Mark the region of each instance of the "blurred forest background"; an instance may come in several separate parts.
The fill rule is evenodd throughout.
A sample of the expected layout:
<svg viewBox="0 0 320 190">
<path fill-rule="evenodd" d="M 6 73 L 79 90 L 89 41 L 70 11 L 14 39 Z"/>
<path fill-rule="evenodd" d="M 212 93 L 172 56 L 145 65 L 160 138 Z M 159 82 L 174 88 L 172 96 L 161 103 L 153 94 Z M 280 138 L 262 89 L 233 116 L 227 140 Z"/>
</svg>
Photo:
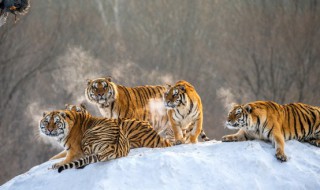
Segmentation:
<svg viewBox="0 0 320 190">
<path fill-rule="evenodd" d="M 38 136 L 38 122 L 44 111 L 63 108 L 65 103 L 77 104 L 85 100 L 84 93 L 87 78 L 106 76 L 112 76 L 115 82 L 129 86 L 171 83 L 181 79 L 187 80 L 193 84 L 202 98 L 204 106 L 204 128 L 210 138 L 220 139 L 222 135 L 233 132 L 223 128 L 223 124 L 228 110 L 228 106 L 231 102 L 244 103 L 256 100 L 272 100 L 280 103 L 301 102 L 320 106 L 320 90 L 319 86 L 320 76 L 320 2 L 316 0 L 216 0 L 159 0 L 155 1 L 143 0 L 130 1 L 120 0 L 32 0 L 30 11 L 15 24 L 13 15 L 9 17 L 6 24 L 0 28 L 0 108 L 0 146 L 1 159 L 0 184 L 40 163 L 45 161 L 59 151 L 56 147 L 42 141 Z M 87 103 L 91 112 L 99 114 L 96 109 Z"/>
</svg>

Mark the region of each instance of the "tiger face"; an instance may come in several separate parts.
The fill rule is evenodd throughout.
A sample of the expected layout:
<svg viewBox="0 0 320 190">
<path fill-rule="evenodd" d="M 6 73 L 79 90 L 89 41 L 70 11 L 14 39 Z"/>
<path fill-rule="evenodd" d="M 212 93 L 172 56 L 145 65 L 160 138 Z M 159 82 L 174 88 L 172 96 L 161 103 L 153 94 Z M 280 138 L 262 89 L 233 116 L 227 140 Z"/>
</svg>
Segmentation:
<svg viewBox="0 0 320 190">
<path fill-rule="evenodd" d="M 181 105 L 185 105 L 186 101 L 186 97 L 187 97 L 186 93 L 186 89 L 184 85 L 178 85 L 171 87 L 169 84 L 168 86 L 169 88 L 167 92 L 165 92 L 164 97 L 164 101 L 165 107 L 169 109 L 173 109 L 178 107 Z"/>
<path fill-rule="evenodd" d="M 112 84 L 111 83 L 111 79 L 109 78 L 97 78 L 99 79 L 92 80 L 88 80 L 86 91 L 85 93 L 87 98 L 89 101 L 97 103 L 101 105 L 109 105 L 113 100 L 114 102 L 115 95 L 115 91 Z"/>
<path fill-rule="evenodd" d="M 55 138 L 60 141 L 66 137 L 69 131 L 70 127 L 72 127 L 73 123 L 74 122 L 70 121 L 68 122 L 66 118 L 67 117 L 65 112 L 61 111 L 54 111 L 52 112 L 43 114 L 43 118 L 40 121 L 39 128 L 41 133 L 47 136 Z"/>
<path fill-rule="evenodd" d="M 252 118 L 251 117 L 251 108 L 249 105 L 245 106 L 235 105 L 232 109 L 228 114 L 228 117 L 226 123 L 226 127 L 228 127 L 230 129 L 236 129 L 245 128 L 249 129 L 251 122 Z"/>
</svg>

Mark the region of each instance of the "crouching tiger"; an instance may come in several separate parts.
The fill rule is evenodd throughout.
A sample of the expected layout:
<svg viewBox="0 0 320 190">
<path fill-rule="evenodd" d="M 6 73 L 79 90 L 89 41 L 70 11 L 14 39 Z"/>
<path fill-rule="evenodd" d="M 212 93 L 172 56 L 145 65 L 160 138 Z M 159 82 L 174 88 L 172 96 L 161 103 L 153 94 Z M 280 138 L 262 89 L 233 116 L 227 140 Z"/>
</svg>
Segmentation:
<svg viewBox="0 0 320 190">
<path fill-rule="evenodd" d="M 156 133 L 148 122 L 140 121 L 132 119 L 114 119 L 100 118 L 92 116 L 84 109 L 77 111 L 73 107 L 69 110 L 57 110 L 49 113 L 45 113 L 39 124 L 40 132 L 50 138 L 54 138 L 63 146 L 66 151 L 66 158 L 62 161 L 53 165 L 52 168 L 57 169 L 59 173 L 65 169 L 74 168 L 82 168 L 89 164 L 101 161 L 106 161 L 117 158 L 127 156 L 130 150 L 130 147 L 147 147 L 151 148 L 172 146 L 168 140 L 162 138 Z"/>
<path fill-rule="evenodd" d="M 245 105 L 235 105 L 229 113 L 226 125 L 230 129 L 240 129 L 236 134 L 223 136 L 221 140 L 225 142 L 234 141 L 243 141 L 255 139 L 269 140 L 275 145 L 276 151 L 276 157 L 281 161 L 287 161 L 287 157 L 284 152 L 284 148 L 285 140 L 296 139 L 300 141 L 305 141 L 316 146 L 320 147 L 320 108 L 300 103 L 294 103 L 282 105 L 269 101 L 255 101 L 257 102 L 252 102 Z"/>
</svg>

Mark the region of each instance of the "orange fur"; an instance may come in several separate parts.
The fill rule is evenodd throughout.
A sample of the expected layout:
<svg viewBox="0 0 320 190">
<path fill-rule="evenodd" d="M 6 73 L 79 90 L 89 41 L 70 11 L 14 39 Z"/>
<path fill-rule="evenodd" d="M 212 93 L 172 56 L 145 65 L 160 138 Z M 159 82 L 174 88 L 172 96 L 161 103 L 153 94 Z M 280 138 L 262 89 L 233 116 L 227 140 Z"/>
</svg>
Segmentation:
<svg viewBox="0 0 320 190">
<path fill-rule="evenodd" d="M 131 119 L 114 119 L 100 118 L 91 116 L 85 108 L 71 105 L 67 107 L 67 110 L 59 110 L 44 114 L 43 118 L 40 122 L 40 132 L 49 137 L 56 138 L 59 143 L 65 148 L 66 152 L 62 152 L 52 158 L 54 159 L 66 156 L 64 160 L 53 165 L 53 168 L 61 172 L 62 170 L 75 167 L 76 168 L 84 167 L 88 164 L 100 161 L 105 161 L 125 156 L 129 153 L 130 148 L 145 147 L 155 148 L 158 147 L 168 147 L 172 144 L 166 139 L 161 138 L 151 126 L 148 122 Z"/>
<path fill-rule="evenodd" d="M 117 119 L 118 118 L 134 118 L 139 120 L 148 121 L 154 128 L 159 134 L 165 131 L 169 128 L 171 128 L 168 117 L 167 117 L 165 108 L 163 105 L 163 114 L 160 109 L 159 113 L 152 112 L 150 106 L 150 101 L 163 99 L 163 95 L 166 89 L 164 86 L 153 86 L 145 85 L 147 86 L 128 87 L 116 84 L 110 80 L 112 79 L 108 77 L 106 78 L 99 78 L 92 80 L 88 80 L 87 87 L 85 91 L 86 97 L 88 101 L 97 105 L 101 113 L 104 117 Z"/>
<path fill-rule="evenodd" d="M 256 139 L 269 140 L 275 145 L 276 151 L 276 157 L 281 161 L 286 161 L 287 157 L 284 152 L 285 140 L 295 139 L 302 141 L 306 141 L 317 146 L 320 146 L 320 108 L 300 103 L 295 103 L 282 105 L 269 101 L 255 101 L 257 102 L 252 102 L 245 105 L 235 105 L 229 113 L 227 122 L 226 123 L 227 127 L 233 129 L 240 129 L 236 134 L 223 136 L 221 140 L 225 142 L 234 141 L 242 141 Z"/>
<path fill-rule="evenodd" d="M 166 106 L 169 119 L 175 136 L 176 144 L 187 143 L 197 143 L 199 134 L 205 140 L 209 140 L 206 136 L 202 128 L 203 120 L 203 110 L 200 96 L 198 94 L 195 89 L 191 84 L 187 82 L 182 80 L 177 82 L 173 87 L 170 86 L 164 97 L 164 102 Z"/>
</svg>

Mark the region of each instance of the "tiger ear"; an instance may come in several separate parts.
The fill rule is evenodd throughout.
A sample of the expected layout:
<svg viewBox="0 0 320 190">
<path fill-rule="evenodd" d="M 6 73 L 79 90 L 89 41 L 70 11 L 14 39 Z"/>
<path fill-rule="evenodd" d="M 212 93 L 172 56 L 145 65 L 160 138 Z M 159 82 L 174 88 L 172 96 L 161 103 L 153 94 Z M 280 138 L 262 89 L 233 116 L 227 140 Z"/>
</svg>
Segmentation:
<svg viewBox="0 0 320 190">
<path fill-rule="evenodd" d="M 113 81 L 112 80 L 112 77 L 110 76 L 104 78 L 109 82 Z"/>
<path fill-rule="evenodd" d="M 60 112 L 60 115 L 64 118 L 66 118 L 66 113 L 64 112 Z"/>
<path fill-rule="evenodd" d="M 166 89 L 170 89 L 172 86 L 169 84 L 164 84 L 166 85 Z"/>
<path fill-rule="evenodd" d="M 65 108 L 66 110 L 69 106 L 69 104 L 65 104 Z"/>
<path fill-rule="evenodd" d="M 86 110 L 86 106 L 85 103 L 81 103 L 80 106 L 82 108 Z"/>
<path fill-rule="evenodd" d="M 179 89 L 184 92 L 186 92 L 186 88 L 185 85 L 179 85 Z"/>
<path fill-rule="evenodd" d="M 244 108 L 248 113 L 251 113 L 252 111 L 252 107 L 249 105 L 245 105 Z"/>
<path fill-rule="evenodd" d="M 45 117 L 48 113 L 49 112 L 43 112 L 43 117 Z"/>
<path fill-rule="evenodd" d="M 92 81 L 91 79 L 86 79 L 87 85 L 89 85 L 93 82 Z"/>
</svg>

